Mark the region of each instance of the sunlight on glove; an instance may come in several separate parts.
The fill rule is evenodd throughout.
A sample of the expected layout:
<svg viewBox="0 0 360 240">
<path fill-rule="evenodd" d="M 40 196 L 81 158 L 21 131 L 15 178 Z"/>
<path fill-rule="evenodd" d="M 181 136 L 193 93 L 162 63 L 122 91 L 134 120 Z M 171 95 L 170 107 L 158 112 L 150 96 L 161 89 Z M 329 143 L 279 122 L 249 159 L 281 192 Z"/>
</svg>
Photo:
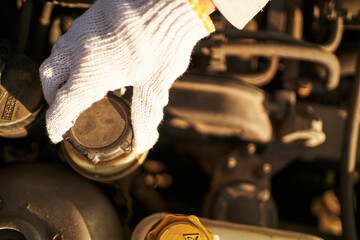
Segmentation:
<svg viewBox="0 0 360 240">
<path fill-rule="evenodd" d="M 46 116 L 46 126 L 50 139 L 55 143 L 61 142 L 63 134 L 72 127 L 80 113 L 87 109 L 95 102 L 103 98 L 108 92 L 127 86 L 133 86 L 133 96 L 131 110 L 131 116 L 134 133 L 133 148 L 134 152 L 141 153 L 149 149 L 154 145 L 158 138 L 157 128 L 163 117 L 163 108 L 168 102 L 168 92 L 173 82 L 187 69 L 192 50 L 197 41 L 210 34 L 188 0 L 97 0 L 93 6 L 74 22 L 68 32 L 59 38 L 52 50 L 51 55 L 40 67 L 40 74 L 45 98 L 50 106 Z"/>
</svg>

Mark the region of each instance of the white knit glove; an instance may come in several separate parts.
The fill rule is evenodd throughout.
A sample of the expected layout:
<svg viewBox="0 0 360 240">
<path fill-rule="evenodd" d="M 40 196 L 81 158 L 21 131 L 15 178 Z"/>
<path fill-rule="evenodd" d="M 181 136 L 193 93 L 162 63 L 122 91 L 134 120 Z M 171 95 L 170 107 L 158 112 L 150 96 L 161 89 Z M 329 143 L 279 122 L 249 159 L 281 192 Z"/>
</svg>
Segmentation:
<svg viewBox="0 0 360 240">
<path fill-rule="evenodd" d="M 141 153 L 149 149 L 154 145 L 158 138 L 157 128 L 163 117 L 163 108 L 168 102 L 168 91 L 174 81 L 187 69 L 192 50 L 197 41 L 209 34 L 203 22 L 188 0 L 97 0 L 92 7 L 74 22 L 68 32 L 59 38 L 52 50 L 51 56 L 41 65 L 40 72 L 45 99 L 51 105 L 46 115 L 47 129 L 50 139 L 55 143 L 60 142 L 64 133 L 72 127 L 80 113 L 87 109 L 95 102 L 103 98 L 108 92 L 127 86 L 133 86 L 133 97 L 131 109 L 131 116 L 134 133 L 133 150 L 137 153 Z"/>
</svg>

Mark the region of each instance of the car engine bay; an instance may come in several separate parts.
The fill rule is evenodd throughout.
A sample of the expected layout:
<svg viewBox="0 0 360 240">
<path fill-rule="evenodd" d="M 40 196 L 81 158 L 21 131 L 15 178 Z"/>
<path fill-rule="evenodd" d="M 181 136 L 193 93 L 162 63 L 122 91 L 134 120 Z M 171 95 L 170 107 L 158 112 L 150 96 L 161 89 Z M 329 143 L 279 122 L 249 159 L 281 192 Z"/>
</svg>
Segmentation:
<svg viewBox="0 0 360 240">
<path fill-rule="evenodd" d="M 147 216 L 163 212 L 187 214 L 220 221 L 306 233 L 326 239 L 360 239 L 360 155 L 358 139 L 360 108 L 360 0 L 273 0 L 242 30 L 235 29 L 216 11 L 211 16 L 217 30 L 195 47 L 188 71 L 173 84 L 168 105 L 164 111 L 164 119 L 159 128 L 160 138 L 152 150 L 141 155 L 132 154 L 115 159 L 112 154 L 128 152 L 132 137 L 128 103 L 131 107 L 131 88 L 110 93 L 106 98 L 125 120 L 126 140 L 122 137 L 120 150 L 106 141 L 115 134 L 110 125 L 101 126 L 109 131 L 94 134 L 91 144 L 81 139 L 86 123 L 67 135 L 66 141 L 56 145 L 51 143 L 46 134 L 44 119 L 47 106 L 42 94 L 38 68 L 49 54 L 58 37 L 67 31 L 73 21 L 91 6 L 93 0 L 7 0 L 0 3 L 0 240 L 11 239 L 130 239 L 136 225 Z M 102 150 L 79 154 L 85 144 Z M 96 114 L 103 116 L 113 109 L 100 106 Z M 27 223 L 28 218 L 37 229 Z M 14 230 L 17 224 L 22 228 Z"/>
</svg>

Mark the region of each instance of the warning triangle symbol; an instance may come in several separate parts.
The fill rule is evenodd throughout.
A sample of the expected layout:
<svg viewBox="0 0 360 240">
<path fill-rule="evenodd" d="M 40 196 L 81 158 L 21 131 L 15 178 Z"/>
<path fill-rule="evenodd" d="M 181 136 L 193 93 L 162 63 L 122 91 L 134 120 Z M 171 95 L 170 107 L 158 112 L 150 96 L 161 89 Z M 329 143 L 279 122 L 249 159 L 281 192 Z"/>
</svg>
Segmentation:
<svg viewBox="0 0 360 240">
<path fill-rule="evenodd" d="M 199 240 L 200 238 L 200 234 L 196 233 L 192 233 L 194 234 L 183 234 L 184 239 L 187 240 Z"/>
</svg>

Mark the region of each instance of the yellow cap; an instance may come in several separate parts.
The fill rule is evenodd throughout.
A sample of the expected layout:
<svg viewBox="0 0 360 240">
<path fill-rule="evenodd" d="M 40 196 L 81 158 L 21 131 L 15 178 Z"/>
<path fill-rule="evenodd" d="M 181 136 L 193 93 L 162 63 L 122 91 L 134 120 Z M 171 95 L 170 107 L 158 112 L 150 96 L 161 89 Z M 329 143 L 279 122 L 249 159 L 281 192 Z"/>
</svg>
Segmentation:
<svg viewBox="0 0 360 240">
<path fill-rule="evenodd" d="M 214 240 L 214 235 L 207 230 L 201 223 L 197 217 L 193 215 L 187 216 L 188 215 L 173 214 L 169 214 L 154 224 L 146 235 L 145 240 L 207 240 Z"/>
</svg>

